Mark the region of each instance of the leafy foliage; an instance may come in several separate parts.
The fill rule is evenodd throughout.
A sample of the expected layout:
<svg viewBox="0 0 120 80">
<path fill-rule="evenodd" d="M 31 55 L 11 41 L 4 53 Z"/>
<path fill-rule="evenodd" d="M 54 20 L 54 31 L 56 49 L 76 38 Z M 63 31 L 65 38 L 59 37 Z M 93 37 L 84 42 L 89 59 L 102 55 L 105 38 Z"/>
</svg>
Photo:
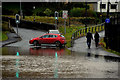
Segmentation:
<svg viewBox="0 0 120 80">
<path fill-rule="evenodd" d="M 50 16 L 52 12 L 49 8 L 45 8 L 47 9 L 43 12 L 48 16 Z"/>
<path fill-rule="evenodd" d="M 74 8 L 70 10 L 70 15 L 73 17 L 86 17 L 86 13 L 87 15 L 87 17 L 97 17 L 96 12 L 95 12 L 91 10 L 87 10 L 87 14 L 85 8 Z"/>
</svg>

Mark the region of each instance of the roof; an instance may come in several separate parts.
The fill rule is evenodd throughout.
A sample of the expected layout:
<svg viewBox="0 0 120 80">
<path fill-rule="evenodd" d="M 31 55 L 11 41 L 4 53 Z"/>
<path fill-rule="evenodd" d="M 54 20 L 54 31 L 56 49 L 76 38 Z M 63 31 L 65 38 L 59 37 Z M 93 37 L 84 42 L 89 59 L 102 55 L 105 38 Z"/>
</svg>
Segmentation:
<svg viewBox="0 0 120 80">
<path fill-rule="evenodd" d="M 46 34 L 43 35 L 60 35 L 60 34 L 48 33 Z"/>
<path fill-rule="evenodd" d="M 58 30 L 48 30 L 51 31 L 60 31 Z"/>
</svg>

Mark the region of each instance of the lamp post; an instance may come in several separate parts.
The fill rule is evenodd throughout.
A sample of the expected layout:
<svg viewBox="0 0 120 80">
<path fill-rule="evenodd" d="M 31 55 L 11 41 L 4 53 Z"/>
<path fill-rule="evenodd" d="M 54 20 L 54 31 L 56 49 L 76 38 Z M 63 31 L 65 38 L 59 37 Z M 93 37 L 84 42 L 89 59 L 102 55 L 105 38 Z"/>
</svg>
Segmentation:
<svg viewBox="0 0 120 80">
<path fill-rule="evenodd" d="M 34 23 L 35 21 L 35 13 L 34 15 Z M 34 11 L 35 10 L 35 6 L 33 6 Z"/>
<path fill-rule="evenodd" d="M 102 22 L 102 0 L 101 0 L 100 5 L 100 11 L 101 15 L 100 13 L 101 20 L 101 24 Z"/>
<path fill-rule="evenodd" d="M 108 37 L 109 33 L 109 28 L 108 30 L 109 26 L 108 28 L 109 24 L 110 23 L 105 23 L 105 36 L 104 40 L 106 43 L 106 48 L 108 48 L 108 41 L 109 41 Z M 109 1 L 111 0 L 108 0 L 107 7 L 107 17 L 106 15 L 107 19 L 109 19 L 109 6 L 110 2 Z"/>
<path fill-rule="evenodd" d="M 87 33 L 87 1 L 85 2 L 86 6 L 85 15 L 86 16 L 85 23 L 85 33 Z"/>
<path fill-rule="evenodd" d="M 21 0 L 20 1 L 20 19 L 22 19 L 22 13 L 21 4 Z"/>
<path fill-rule="evenodd" d="M 116 6 L 116 10 L 117 20 L 116 19 L 118 25 L 118 23 L 118 4 L 117 0 L 116 1 L 115 3 L 117 4 Z"/>
<path fill-rule="evenodd" d="M 109 10 L 110 0 L 108 0 L 107 9 L 107 18 L 109 18 Z"/>
</svg>

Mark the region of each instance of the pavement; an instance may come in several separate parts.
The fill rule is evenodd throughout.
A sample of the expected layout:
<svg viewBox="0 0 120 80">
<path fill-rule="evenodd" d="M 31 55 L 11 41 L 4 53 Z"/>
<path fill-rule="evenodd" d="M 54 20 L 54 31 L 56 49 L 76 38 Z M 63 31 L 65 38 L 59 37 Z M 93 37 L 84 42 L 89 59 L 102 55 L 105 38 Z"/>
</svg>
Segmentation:
<svg viewBox="0 0 120 80">
<path fill-rule="evenodd" d="M 8 33 L 7 36 L 8 36 L 8 40 L 2 41 L 0 41 L 0 47 L 2 47 L 9 44 L 17 42 L 21 40 L 22 40 L 20 36 L 15 33 Z"/>
<path fill-rule="evenodd" d="M 74 43 L 73 47 L 69 48 L 69 49 L 73 51 L 78 52 L 90 53 L 96 55 L 106 56 L 110 56 L 119 57 L 118 55 L 105 51 L 100 45 L 97 49 L 95 46 L 95 42 L 94 39 L 91 41 L 91 49 L 88 49 L 88 47 L 86 41 L 87 41 L 86 37 L 82 37 L 77 39 L 74 41 Z M 103 31 L 99 33 L 101 39 L 102 37 L 103 39 L 105 32 L 104 31 Z M 93 35 L 93 39 L 94 38 L 94 34 L 91 35 Z"/>
</svg>

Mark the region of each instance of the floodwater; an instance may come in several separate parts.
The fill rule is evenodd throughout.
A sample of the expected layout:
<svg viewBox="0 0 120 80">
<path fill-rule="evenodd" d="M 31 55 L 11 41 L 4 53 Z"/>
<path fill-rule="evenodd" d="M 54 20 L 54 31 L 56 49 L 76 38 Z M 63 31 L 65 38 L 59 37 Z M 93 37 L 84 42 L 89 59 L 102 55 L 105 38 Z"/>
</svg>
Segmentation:
<svg viewBox="0 0 120 80">
<path fill-rule="evenodd" d="M 2 50 L 2 67 L 1 65 L 2 71 L 2 77 L 5 78 L 117 78 L 119 77 L 118 70 L 118 63 L 120 62 L 120 58 L 107 56 L 101 56 L 96 54 L 88 53 L 90 52 L 86 53 L 74 52 L 69 50 L 65 48 L 47 47 L 35 47 L 31 46 L 27 49 L 26 49 L 23 47 L 12 47 L 9 46 L 1 48 Z"/>
</svg>

